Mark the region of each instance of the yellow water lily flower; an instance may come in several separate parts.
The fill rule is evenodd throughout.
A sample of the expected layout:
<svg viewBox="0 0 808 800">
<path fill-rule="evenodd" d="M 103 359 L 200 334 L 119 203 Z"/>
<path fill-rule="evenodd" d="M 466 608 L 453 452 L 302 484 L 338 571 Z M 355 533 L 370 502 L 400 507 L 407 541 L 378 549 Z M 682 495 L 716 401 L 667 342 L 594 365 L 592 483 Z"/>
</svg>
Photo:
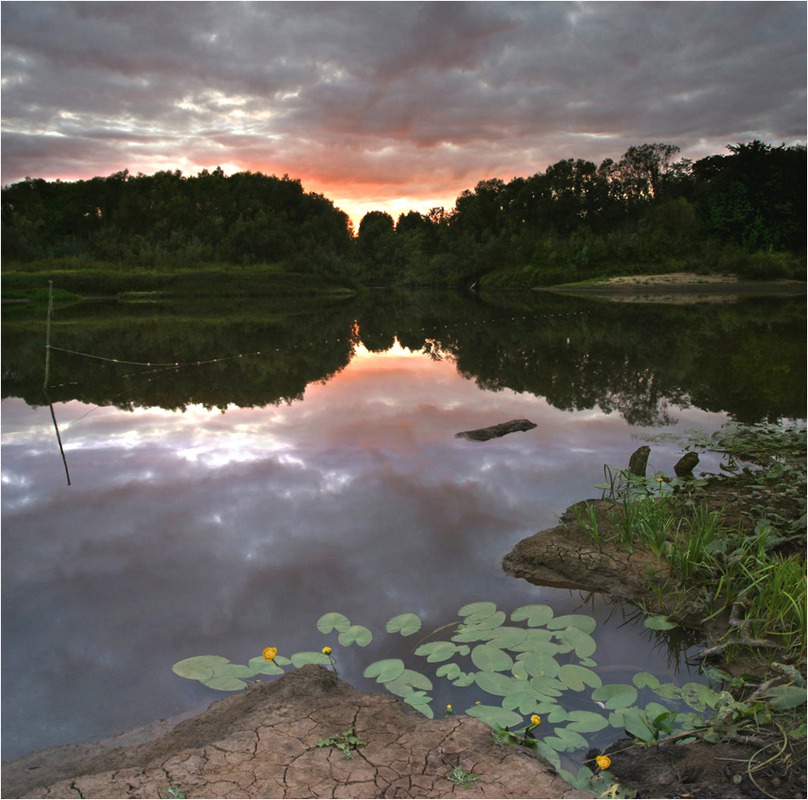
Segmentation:
<svg viewBox="0 0 808 800">
<path fill-rule="evenodd" d="M 532 725 L 537 726 L 541 724 L 541 717 L 537 714 L 535 714 L 531 716 L 530 720 Z"/>
<path fill-rule="evenodd" d="M 263 650 L 263 656 L 264 660 L 269 661 L 273 661 L 277 654 L 278 650 L 274 647 L 268 647 Z"/>
<path fill-rule="evenodd" d="M 601 770 L 606 770 L 611 766 L 611 761 L 609 757 L 602 755 L 596 757 L 596 762 L 598 766 Z"/>
<path fill-rule="evenodd" d="M 332 653 L 332 649 L 330 646 L 326 646 L 322 648 L 322 653 L 329 655 Z"/>
</svg>

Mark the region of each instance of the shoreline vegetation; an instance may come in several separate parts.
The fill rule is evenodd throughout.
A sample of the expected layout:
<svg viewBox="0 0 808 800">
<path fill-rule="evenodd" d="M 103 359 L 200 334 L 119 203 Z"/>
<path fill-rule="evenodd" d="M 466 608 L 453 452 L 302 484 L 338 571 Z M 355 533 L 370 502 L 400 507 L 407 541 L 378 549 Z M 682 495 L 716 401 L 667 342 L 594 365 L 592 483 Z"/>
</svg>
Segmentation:
<svg viewBox="0 0 808 800">
<path fill-rule="evenodd" d="M 227 176 L 220 168 L 185 177 L 179 170 L 133 175 L 126 170 L 104 178 L 67 182 L 28 178 L 2 189 L 2 295 L 9 300 L 30 298 L 49 284 L 78 296 L 112 296 L 159 292 L 167 296 L 241 297 L 425 286 L 485 290 L 537 288 L 609 282 L 616 277 L 693 273 L 713 282 L 733 274 L 740 282 L 805 281 L 806 262 L 806 147 L 775 147 L 756 140 L 694 162 L 676 158 L 677 146 L 659 143 L 631 146 L 619 160 L 605 159 L 600 165 L 568 157 L 529 177 L 484 180 L 459 195 L 453 209 L 433 208 L 426 215 L 412 210 L 395 220 L 384 211 L 368 211 L 355 232 L 348 216 L 322 195 L 305 192 L 299 180 L 247 172 Z"/>
</svg>

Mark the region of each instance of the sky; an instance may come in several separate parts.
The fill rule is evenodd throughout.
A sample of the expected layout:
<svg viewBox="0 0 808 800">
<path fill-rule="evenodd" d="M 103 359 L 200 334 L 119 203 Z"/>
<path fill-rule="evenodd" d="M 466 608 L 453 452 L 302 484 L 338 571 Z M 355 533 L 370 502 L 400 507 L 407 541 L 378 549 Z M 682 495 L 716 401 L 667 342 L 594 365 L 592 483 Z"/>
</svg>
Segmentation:
<svg viewBox="0 0 808 800">
<path fill-rule="evenodd" d="M 187 176 L 220 166 L 228 173 L 248 170 L 300 179 L 307 191 L 322 193 L 350 215 L 356 225 L 367 210 L 384 210 L 396 216 L 411 209 L 452 208 L 457 196 L 483 179 L 532 175 L 565 158 L 618 159 L 632 145 L 659 141 L 679 146 L 681 156 L 694 159 L 726 151 L 726 146 L 758 138 L 774 145 L 806 143 L 806 4 L 802 2 L 69 2 L 2 2 L 2 184 L 28 177 L 69 180 L 109 175 L 127 168 L 132 174 L 179 169 Z"/>
</svg>

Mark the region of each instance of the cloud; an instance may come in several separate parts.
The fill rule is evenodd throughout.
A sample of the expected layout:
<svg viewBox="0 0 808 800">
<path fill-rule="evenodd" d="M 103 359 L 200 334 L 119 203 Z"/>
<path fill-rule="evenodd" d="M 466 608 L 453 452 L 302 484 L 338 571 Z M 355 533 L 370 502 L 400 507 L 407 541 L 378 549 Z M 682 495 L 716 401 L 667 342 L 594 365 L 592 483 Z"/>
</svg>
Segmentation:
<svg viewBox="0 0 808 800">
<path fill-rule="evenodd" d="M 630 145 L 657 140 L 677 144 L 689 158 L 723 151 L 725 145 L 757 137 L 776 143 L 805 141 L 805 9 L 798 3 L 490 3 L 79 3 L 3 3 L 3 181 L 8 184 L 25 176 L 72 179 L 116 172 L 179 168 L 189 173 L 221 164 L 302 178 L 306 188 L 355 205 L 411 200 L 423 208 L 452 202 L 457 193 L 484 178 L 532 174 L 563 158 L 618 158 Z"/>
</svg>

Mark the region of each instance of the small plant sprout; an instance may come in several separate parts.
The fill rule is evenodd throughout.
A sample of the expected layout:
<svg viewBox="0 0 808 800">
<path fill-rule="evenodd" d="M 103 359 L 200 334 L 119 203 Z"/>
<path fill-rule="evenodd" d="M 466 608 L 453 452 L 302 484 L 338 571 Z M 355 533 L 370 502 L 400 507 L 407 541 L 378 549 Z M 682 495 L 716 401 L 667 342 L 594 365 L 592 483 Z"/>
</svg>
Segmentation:
<svg viewBox="0 0 808 800">
<path fill-rule="evenodd" d="M 355 729 L 352 727 L 347 730 L 339 734 L 321 740 L 316 743 L 316 747 L 335 747 L 341 751 L 344 759 L 351 759 L 356 749 L 366 744 L 366 743 L 355 735 Z"/>
<path fill-rule="evenodd" d="M 465 788 L 470 784 L 475 782 L 479 782 L 481 778 L 465 770 L 459 766 L 456 766 L 446 774 L 445 778 L 452 783 L 458 786 Z"/>
</svg>

